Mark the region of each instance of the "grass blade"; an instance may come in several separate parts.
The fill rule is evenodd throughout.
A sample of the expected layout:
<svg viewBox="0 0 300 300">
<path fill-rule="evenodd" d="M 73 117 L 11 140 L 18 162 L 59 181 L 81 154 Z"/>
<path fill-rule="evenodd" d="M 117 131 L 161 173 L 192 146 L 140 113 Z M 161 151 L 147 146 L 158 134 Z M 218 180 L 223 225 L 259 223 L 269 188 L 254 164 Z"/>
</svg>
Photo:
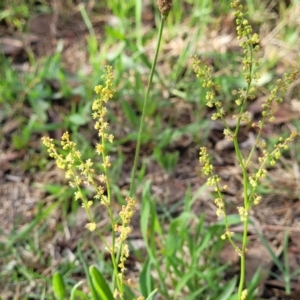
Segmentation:
<svg viewBox="0 0 300 300">
<path fill-rule="evenodd" d="M 89 272 L 91 276 L 93 284 L 96 290 L 100 296 L 102 300 L 114 300 L 114 298 L 109 286 L 106 280 L 101 273 L 96 267 L 92 265 L 89 269 Z"/>
<path fill-rule="evenodd" d="M 218 300 L 228 300 L 229 298 L 232 294 L 236 286 L 237 281 L 237 277 L 234 277 L 227 285 L 225 289 L 222 293 L 217 299 Z"/>
<path fill-rule="evenodd" d="M 52 280 L 52 286 L 55 297 L 58 300 L 64 300 L 66 296 L 66 293 L 64 281 L 62 275 L 58 272 L 57 272 L 53 275 Z"/>
</svg>

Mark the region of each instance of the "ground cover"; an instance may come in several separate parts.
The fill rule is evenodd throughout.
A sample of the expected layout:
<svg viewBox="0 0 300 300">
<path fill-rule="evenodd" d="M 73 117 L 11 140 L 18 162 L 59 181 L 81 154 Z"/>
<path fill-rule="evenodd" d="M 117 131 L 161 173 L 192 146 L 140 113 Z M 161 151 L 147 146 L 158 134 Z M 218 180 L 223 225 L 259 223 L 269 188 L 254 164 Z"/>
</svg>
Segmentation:
<svg viewBox="0 0 300 300">
<path fill-rule="evenodd" d="M 108 258 L 103 248 L 84 227 L 86 218 L 61 172 L 48 157 L 40 141 L 41 136 L 47 135 L 59 139 L 65 130 L 69 130 L 87 158 L 94 157 L 92 147 L 98 139 L 90 116 L 94 85 L 98 84 L 105 64 L 114 65 L 117 93 L 109 108 L 109 118 L 116 142 L 110 149 L 113 161 L 112 172 L 117 211 L 121 200 L 128 190 L 143 97 L 153 55 L 159 15 L 153 3 L 131 1 L 119 6 L 114 0 L 104 4 L 89 3 L 85 6 L 74 3 L 20 1 L 2 4 L 0 35 L 1 39 L 1 132 L 0 214 L 1 224 L 1 298 L 9 299 L 53 299 L 51 277 L 56 270 L 63 274 L 69 288 L 84 277 L 83 260 L 88 264 L 97 261 L 103 267 Z M 214 76 L 221 87 L 228 112 L 232 109 L 233 94 L 244 84 L 240 71 L 238 43 L 236 39 L 234 18 L 227 3 L 214 4 L 209 1 L 175 3 L 164 33 L 164 39 L 151 95 L 151 106 L 147 114 L 145 131 L 143 138 L 141 167 L 138 176 L 138 198 L 151 197 L 157 199 L 156 211 L 172 241 L 170 227 L 189 203 L 192 213 L 199 217 L 204 213 L 199 237 L 210 239 L 202 256 L 201 266 L 211 274 L 210 279 L 222 283 L 216 293 L 193 299 L 213 299 L 239 268 L 235 252 L 218 238 L 220 227 L 211 227 L 218 222 L 213 201 L 213 190 L 207 190 L 198 160 L 199 149 L 204 143 L 211 151 L 215 167 L 228 187 L 227 198 L 230 213 L 236 214 L 236 207 L 240 201 L 241 178 L 231 144 L 223 138 L 223 124 L 210 121 L 212 111 L 205 106 L 205 94 L 192 72 L 191 55 L 198 55 L 214 68 Z M 263 299 L 296 299 L 300 291 L 297 272 L 292 279 L 291 274 L 299 269 L 299 152 L 297 139 L 275 168 L 269 170 L 268 176 L 258 190 L 264 199 L 251 216 L 252 223 L 249 229 L 250 242 L 247 262 L 248 278 L 252 278 L 258 264 L 267 271 L 257 294 Z M 262 63 L 260 72 L 262 76 L 258 84 L 259 93 L 249 107 L 253 122 L 259 117 L 263 100 L 274 79 L 281 78 L 283 73 L 299 68 L 299 4 L 295 1 L 247 1 L 250 20 L 255 30 L 260 33 Z M 284 95 L 286 104 L 275 110 L 276 121 L 266 126 L 262 135 L 272 146 L 277 140 L 280 132 L 299 127 L 299 81 L 295 81 Z M 137 212 L 132 225 L 134 230 L 130 241 L 134 250 L 130 258 L 128 268 L 129 275 L 136 285 L 145 253 Z M 240 142 L 246 152 L 256 132 L 246 123 L 242 128 Z M 107 219 L 100 205 L 94 210 L 102 227 L 107 226 Z M 181 281 L 174 275 L 167 284 L 170 290 Z M 232 263 L 230 269 L 214 273 L 212 266 L 218 270 L 228 262 Z M 177 296 L 180 300 L 190 293 L 183 288 Z M 238 234 L 242 230 L 233 220 L 232 229 Z M 269 251 L 260 239 L 260 234 L 269 245 Z M 222 263 L 215 265 L 211 264 L 218 257 Z M 186 197 L 187 189 L 192 196 Z"/>
</svg>

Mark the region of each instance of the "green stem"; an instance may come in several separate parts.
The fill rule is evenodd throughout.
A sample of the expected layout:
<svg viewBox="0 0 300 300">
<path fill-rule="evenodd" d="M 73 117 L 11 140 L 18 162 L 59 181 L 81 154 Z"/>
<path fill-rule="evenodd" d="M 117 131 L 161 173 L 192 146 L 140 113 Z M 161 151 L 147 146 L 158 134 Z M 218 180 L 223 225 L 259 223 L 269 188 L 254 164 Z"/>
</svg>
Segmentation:
<svg viewBox="0 0 300 300">
<path fill-rule="evenodd" d="M 241 108 L 240 113 L 234 134 L 234 146 L 236 154 L 242 170 L 243 176 L 243 186 L 244 192 L 243 196 L 245 213 L 247 213 L 246 218 L 243 224 L 243 236 L 241 253 L 240 266 L 240 277 L 238 291 L 238 300 L 242 299 L 241 298 L 245 283 L 246 261 L 246 250 L 248 239 L 248 228 L 249 218 L 248 214 L 250 209 L 250 205 L 248 193 L 248 185 L 249 181 L 248 177 L 247 170 L 248 161 L 244 161 L 243 156 L 242 156 L 238 142 L 238 135 L 240 127 L 241 119 L 242 115 L 244 112 L 246 105 L 247 99 L 250 89 L 252 83 L 253 71 L 253 62 L 249 67 L 249 78 L 247 83 L 247 87 Z M 251 63 L 253 59 L 253 51 L 252 46 L 249 46 L 250 57 Z"/>
<path fill-rule="evenodd" d="M 112 235 L 112 247 L 110 250 L 111 257 L 113 265 L 114 272 L 113 279 L 113 291 L 115 288 L 116 284 L 119 290 L 121 300 L 124 300 L 124 289 L 123 278 L 118 276 L 119 272 L 118 265 L 120 253 L 120 248 L 116 253 L 116 235 L 115 231 L 113 227 L 115 223 L 111 203 L 111 187 L 110 183 L 109 176 L 108 166 L 104 165 L 104 172 L 106 180 L 106 182 L 107 198 L 109 203 L 107 206 L 110 222 L 112 229 L 111 233 Z M 106 133 L 102 132 L 102 142 L 103 146 L 102 157 L 102 161 L 105 162 L 107 153 L 106 152 L 106 145 L 105 134 Z"/>
<path fill-rule="evenodd" d="M 247 240 L 248 230 L 249 217 L 248 214 L 250 205 L 249 201 L 248 192 L 248 177 L 246 168 L 245 165 L 242 169 L 243 174 L 243 178 L 244 196 L 243 194 L 244 202 L 244 207 L 247 214 L 243 226 L 243 235 L 242 246 L 240 264 L 240 278 L 238 292 L 238 299 L 240 300 L 241 298 L 245 283 L 246 262 L 246 250 L 248 239 Z M 238 150 L 238 151 L 240 155 L 239 148 Z"/>
<path fill-rule="evenodd" d="M 162 37 L 162 34 L 164 25 L 166 18 L 166 16 L 162 16 L 158 35 L 158 39 L 156 47 L 155 54 L 150 73 L 146 94 L 144 100 L 142 113 L 139 130 L 138 135 L 137 144 L 135 154 L 133 167 L 131 177 L 130 191 L 129 194 L 131 198 L 133 196 L 133 192 L 135 188 L 135 178 L 136 174 L 139 155 L 140 155 L 141 139 L 144 128 L 145 121 L 146 111 L 148 105 L 150 90 L 152 84 L 154 72 L 157 61 L 158 54 Z"/>
<path fill-rule="evenodd" d="M 245 281 L 246 262 L 246 250 L 247 242 L 248 226 L 249 218 L 247 217 L 244 223 L 243 233 L 242 252 L 240 262 L 240 269 L 241 267 L 240 274 L 240 278 L 238 292 L 238 300 L 242 299 L 241 298 L 244 287 Z"/>
</svg>

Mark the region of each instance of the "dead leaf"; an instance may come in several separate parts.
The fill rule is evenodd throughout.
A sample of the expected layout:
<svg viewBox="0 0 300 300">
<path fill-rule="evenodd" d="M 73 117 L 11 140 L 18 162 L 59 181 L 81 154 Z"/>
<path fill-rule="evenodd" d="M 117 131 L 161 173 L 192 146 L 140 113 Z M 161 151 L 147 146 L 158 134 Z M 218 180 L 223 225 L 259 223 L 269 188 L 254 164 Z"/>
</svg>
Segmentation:
<svg viewBox="0 0 300 300">
<path fill-rule="evenodd" d="M 4 37 L 0 39 L 0 51 L 5 55 L 10 56 L 14 56 L 12 57 L 18 56 L 21 52 L 24 46 L 22 41 L 16 38 L 12 37 Z"/>
</svg>

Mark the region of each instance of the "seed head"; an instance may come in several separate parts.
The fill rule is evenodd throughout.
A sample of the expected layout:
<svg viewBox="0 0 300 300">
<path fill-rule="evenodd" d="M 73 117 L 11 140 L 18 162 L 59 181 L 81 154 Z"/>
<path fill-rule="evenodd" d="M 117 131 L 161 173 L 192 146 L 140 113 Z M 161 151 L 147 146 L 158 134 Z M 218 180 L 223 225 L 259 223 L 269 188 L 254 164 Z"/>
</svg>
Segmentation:
<svg viewBox="0 0 300 300">
<path fill-rule="evenodd" d="M 172 0 L 158 0 L 157 3 L 158 7 L 160 11 L 163 16 L 167 17 L 172 7 Z"/>
</svg>

